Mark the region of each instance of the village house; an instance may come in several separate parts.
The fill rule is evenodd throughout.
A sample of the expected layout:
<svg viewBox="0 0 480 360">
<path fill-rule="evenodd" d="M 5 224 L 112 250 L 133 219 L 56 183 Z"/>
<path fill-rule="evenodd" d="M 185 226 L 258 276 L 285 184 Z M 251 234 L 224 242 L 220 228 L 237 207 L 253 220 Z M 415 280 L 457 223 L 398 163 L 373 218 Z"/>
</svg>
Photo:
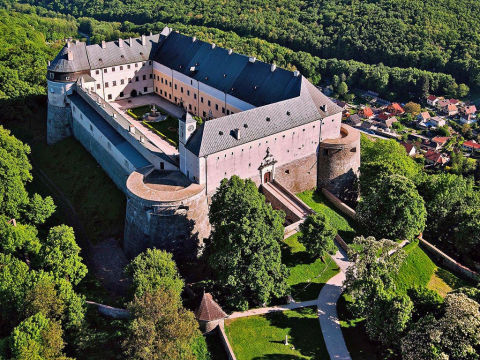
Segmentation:
<svg viewBox="0 0 480 360">
<path fill-rule="evenodd" d="M 419 115 L 418 113 L 417 120 L 420 121 L 426 122 L 431 117 L 429 112 L 427 111 L 423 112 L 422 111 Z"/>
<path fill-rule="evenodd" d="M 476 122 L 477 120 L 475 115 L 473 114 L 470 114 L 466 115 L 461 115 L 460 118 L 460 122 L 463 124 L 472 124 Z"/>
<path fill-rule="evenodd" d="M 369 107 L 365 107 L 359 111 L 358 114 L 362 117 L 368 119 L 372 119 L 374 117 L 374 113 L 372 109 Z"/>
<path fill-rule="evenodd" d="M 474 105 L 467 105 L 465 106 L 460 108 L 460 113 L 464 115 L 472 115 L 476 113 L 477 111 L 476 106 Z"/>
<path fill-rule="evenodd" d="M 401 145 L 403 145 L 408 155 L 408 156 L 412 157 L 416 155 L 416 150 L 415 146 L 411 143 L 401 142 Z"/>
<path fill-rule="evenodd" d="M 450 104 L 449 100 L 445 99 L 439 99 L 436 104 L 436 107 L 441 110 L 445 107 L 449 105 Z"/>
<path fill-rule="evenodd" d="M 458 114 L 458 109 L 456 105 L 451 103 L 446 106 L 442 108 L 442 111 L 445 115 L 449 116 L 453 116 Z"/>
<path fill-rule="evenodd" d="M 437 151 L 432 150 L 428 150 L 424 156 L 425 158 L 425 163 L 430 165 L 437 166 L 443 166 L 448 163 L 451 160 L 448 156 Z"/>
<path fill-rule="evenodd" d="M 439 148 L 443 148 L 450 138 L 451 137 L 443 137 L 437 136 L 433 138 L 432 137 L 432 141 L 436 143 L 436 145 L 437 143 Z"/>
<path fill-rule="evenodd" d="M 347 118 L 346 122 L 350 125 L 355 126 L 359 126 L 362 122 L 362 121 L 361 117 L 357 114 L 354 114 Z"/>
<path fill-rule="evenodd" d="M 436 106 L 437 102 L 438 104 L 439 99 L 434 95 L 429 95 L 427 98 L 427 104 L 429 104 L 431 106 Z"/>
<path fill-rule="evenodd" d="M 396 117 L 384 112 L 376 116 L 376 120 L 381 123 L 385 125 L 388 128 L 390 128 L 393 124 L 394 123 L 398 121 Z"/>
<path fill-rule="evenodd" d="M 469 141 L 465 141 L 462 145 L 462 149 L 465 151 L 470 152 L 480 152 L 480 144 L 472 140 L 467 140 Z"/>
<path fill-rule="evenodd" d="M 387 111 L 395 115 L 400 115 L 404 114 L 405 111 L 404 110 L 400 105 L 401 104 L 396 103 L 392 103 L 387 107 Z"/>
</svg>

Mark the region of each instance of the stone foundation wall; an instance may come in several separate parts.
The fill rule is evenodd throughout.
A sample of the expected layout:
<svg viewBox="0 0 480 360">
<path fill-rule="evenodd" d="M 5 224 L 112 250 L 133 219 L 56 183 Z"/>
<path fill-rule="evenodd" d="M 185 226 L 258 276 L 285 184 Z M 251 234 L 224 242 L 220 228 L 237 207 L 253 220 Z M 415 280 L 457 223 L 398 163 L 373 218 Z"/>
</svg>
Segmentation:
<svg viewBox="0 0 480 360">
<path fill-rule="evenodd" d="M 81 125 L 74 121 L 73 120 L 72 127 L 74 136 L 87 150 L 97 161 L 99 164 L 112 180 L 119 189 L 126 193 L 126 189 L 125 184 L 129 174 L 105 148 Z M 75 164 L 71 165 L 75 167 Z"/>
<path fill-rule="evenodd" d="M 72 134 L 72 116 L 70 107 L 60 107 L 48 104 L 47 111 L 47 144 L 53 144 L 66 138 L 70 137 Z"/>
<path fill-rule="evenodd" d="M 291 192 L 295 194 L 307 190 L 315 188 L 317 184 L 317 153 L 312 154 L 284 165 L 275 168 L 275 180 L 280 183 Z"/>
<path fill-rule="evenodd" d="M 139 198 L 131 194 L 127 198 L 127 203 L 124 240 L 124 250 L 128 258 L 132 258 L 148 248 L 157 247 L 171 252 L 178 258 L 191 258 L 201 253 L 203 246 L 203 239 L 209 236 L 210 226 L 208 219 L 208 212 L 207 197 L 202 193 L 180 202 L 168 203 L 154 202 Z"/>
</svg>

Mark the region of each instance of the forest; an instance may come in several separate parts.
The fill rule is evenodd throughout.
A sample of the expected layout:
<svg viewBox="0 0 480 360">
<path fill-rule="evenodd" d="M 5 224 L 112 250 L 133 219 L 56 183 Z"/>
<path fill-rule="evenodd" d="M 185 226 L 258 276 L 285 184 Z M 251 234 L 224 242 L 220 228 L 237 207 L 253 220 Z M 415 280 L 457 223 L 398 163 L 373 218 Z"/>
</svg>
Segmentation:
<svg viewBox="0 0 480 360">
<path fill-rule="evenodd" d="M 77 17 L 87 16 L 109 21 L 128 21 L 138 25 L 158 22 L 205 26 L 235 32 L 239 35 L 256 37 L 285 46 L 296 51 L 304 51 L 325 59 L 355 60 L 366 64 L 380 64 L 395 67 L 411 67 L 438 72 L 443 72 L 453 75 L 458 82 L 474 85 L 480 84 L 480 55 L 479 42 L 480 26 L 477 15 L 480 11 L 480 2 L 473 0 L 427 0 L 423 1 L 391 0 L 252 0 L 244 1 L 186 0 L 182 1 L 170 0 L 131 0 L 127 1 L 109 0 L 75 0 L 66 2 L 61 0 L 21 0 L 28 3 Z"/>
</svg>

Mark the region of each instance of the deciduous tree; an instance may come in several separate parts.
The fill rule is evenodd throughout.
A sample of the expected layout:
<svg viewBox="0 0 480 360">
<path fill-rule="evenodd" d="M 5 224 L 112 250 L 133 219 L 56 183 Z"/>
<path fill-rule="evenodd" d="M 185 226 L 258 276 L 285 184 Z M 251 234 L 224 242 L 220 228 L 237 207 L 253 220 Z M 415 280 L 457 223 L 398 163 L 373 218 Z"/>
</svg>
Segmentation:
<svg viewBox="0 0 480 360">
<path fill-rule="evenodd" d="M 313 257 L 324 257 L 327 253 L 334 254 L 337 249 L 334 243 L 335 236 L 337 232 L 330 224 L 329 220 L 321 213 L 317 213 L 309 216 L 300 226 L 300 230 L 301 234 L 298 239 L 305 247 L 307 252 Z"/>
</svg>

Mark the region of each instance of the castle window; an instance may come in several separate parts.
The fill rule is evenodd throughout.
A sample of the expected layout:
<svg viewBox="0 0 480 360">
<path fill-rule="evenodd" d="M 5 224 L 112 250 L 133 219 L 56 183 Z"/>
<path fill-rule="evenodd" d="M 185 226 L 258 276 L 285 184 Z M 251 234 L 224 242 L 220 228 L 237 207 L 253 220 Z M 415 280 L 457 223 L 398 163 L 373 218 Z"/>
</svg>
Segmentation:
<svg viewBox="0 0 480 360">
<path fill-rule="evenodd" d="M 204 110 L 203 112 L 203 116 L 205 119 L 206 115 L 206 112 Z"/>
<path fill-rule="evenodd" d="M 210 108 L 211 105 L 211 101 L 209 100 L 208 99 L 207 103 Z"/>
<path fill-rule="evenodd" d="M 144 73 L 143 78 L 143 80 L 146 80 L 146 75 Z"/>
<path fill-rule="evenodd" d="M 119 96 L 122 97 L 124 97 L 124 93 L 122 92 L 120 92 Z"/>
<path fill-rule="evenodd" d="M 138 68 L 138 63 L 135 63 L 135 67 Z"/>
<path fill-rule="evenodd" d="M 127 69 L 130 69 L 131 67 L 132 66 L 128 64 L 127 67 Z"/>
<path fill-rule="evenodd" d="M 147 87 L 144 87 L 144 93 L 148 92 L 147 91 Z"/>
<path fill-rule="evenodd" d="M 107 82 L 105 82 L 105 88 L 108 88 L 109 87 L 109 83 Z"/>
<path fill-rule="evenodd" d="M 197 95 L 198 94 L 194 93 L 194 99 L 197 99 Z"/>
<path fill-rule="evenodd" d="M 124 85 L 124 79 L 121 79 L 120 82 L 121 85 Z"/>
<path fill-rule="evenodd" d="M 165 167 L 164 164 L 165 166 L 164 162 L 160 162 L 160 170 L 164 170 Z"/>
<path fill-rule="evenodd" d="M 193 80 L 191 80 L 191 85 L 193 85 Z"/>
<path fill-rule="evenodd" d="M 218 112 L 219 107 L 218 104 L 215 104 L 215 108 Z"/>
<path fill-rule="evenodd" d="M 305 129 L 301 130 L 304 132 L 305 132 Z"/>
<path fill-rule="evenodd" d="M 164 90 L 160 89 L 160 94 L 163 95 L 163 91 Z"/>
<path fill-rule="evenodd" d="M 112 86 L 116 86 L 116 81 L 113 81 L 112 84 Z"/>
<path fill-rule="evenodd" d="M 190 112 L 192 109 L 192 105 L 190 104 L 188 105 Z"/>
<path fill-rule="evenodd" d="M 177 102 L 177 97 L 174 97 L 174 100 L 176 104 Z"/>
<path fill-rule="evenodd" d="M 187 90 L 187 96 L 190 96 L 190 92 L 191 91 Z"/>
<path fill-rule="evenodd" d="M 96 70 L 96 74 L 99 75 L 99 70 Z"/>
<path fill-rule="evenodd" d="M 105 68 L 104 71 L 104 73 L 107 73 L 107 68 Z"/>
<path fill-rule="evenodd" d="M 180 88 L 181 93 L 183 93 L 183 87 Z"/>
<path fill-rule="evenodd" d="M 153 78 L 153 74 L 149 74 L 149 78 L 152 79 Z"/>
<path fill-rule="evenodd" d="M 169 99 L 171 100 L 172 99 L 172 95 L 170 93 L 169 95 Z"/>
<path fill-rule="evenodd" d="M 132 82 L 132 78 L 128 78 L 128 82 L 131 83 Z"/>
<path fill-rule="evenodd" d="M 230 110 L 227 109 L 227 115 L 230 115 Z"/>
<path fill-rule="evenodd" d="M 205 102 L 204 101 L 203 97 L 200 98 L 201 103 Z"/>
<path fill-rule="evenodd" d="M 171 88 L 172 86 L 172 82 L 170 80 L 169 85 Z"/>
<path fill-rule="evenodd" d="M 251 167 L 251 163 L 250 162 L 248 166 Z"/>
<path fill-rule="evenodd" d="M 124 70 L 123 69 L 123 66 L 120 66 L 120 71 Z"/>
<path fill-rule="evenodd" d="M 285 171 L 286 174 L 290 174 L 290 172 L 288 169 L 286 170 Z"/>
<path fill-rule="evenodd" d="M 112 94 L 108 94 L 108 100 L 112 100 Z"/>
<path fill-rule="evenodd" d="M 155 87 L 155 92 L 158 92 L 158 87 Z"/>
<path fill-rule="evenodd" d="M 163 84 L 164 83 L 164 79 L 162 77 L 161 79 L 161 83 Z"/>
<path fill-rule="evenodd" d="M 149 64 L 150 65 L 152 65 L 152 61 L 150 59 Z"/>
<path fill-rule="evenodd" d="M 112 67 L 112 72 L 115 72 L 115 67 Z"/>
<path fill-rule="evenodd" d="M 97 89 L 100 89 L 102 87 L 100 86 L 102 85 L 98 84 L 96 85 Z"/>
<path fill-rule="evenodd" d="M 136 75 L 135 79 L 138 83 L 139 80 L 139 77 L 137 76 Z"/>
<path fill-rule="evenodd" d="M 174 89 L 177 90 L 177 84 L 174 84 Z"/>
<path fill-rule="evenodd" d="M 226 108 L 222 107 L 222 113 L 225 114 L 225 109 Z"/>
</svg>

